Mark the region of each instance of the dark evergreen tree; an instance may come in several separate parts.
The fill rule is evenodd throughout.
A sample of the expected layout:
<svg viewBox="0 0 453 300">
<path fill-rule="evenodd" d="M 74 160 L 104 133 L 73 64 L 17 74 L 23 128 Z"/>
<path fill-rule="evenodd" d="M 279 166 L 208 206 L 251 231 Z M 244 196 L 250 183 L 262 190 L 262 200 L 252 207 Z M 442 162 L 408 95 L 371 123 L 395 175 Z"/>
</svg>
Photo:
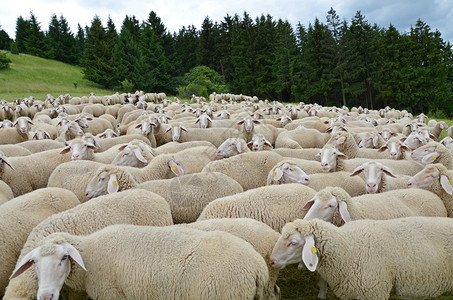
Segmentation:
<svg viewBox="0 0 453 300">
<path fill-rule="evenodd" d="M 187 27 L 183 26 L 179 31 L 178 34 L 174 36 L 175 42 L 175 47 L 177 55 L 177 59 L 180 64 L 179 74 L 186 73 L 190 71 L 190 70 L 197 65 L 197 57 L 199 42 L 198 32 L 195 27 L 192 25 Z"/>
<path fill-rule="evenodd" d="M 31 10 L 30 13 L 30 20 L 28 20 L 29 25 L 26 31 L 26 37 L 24 40 L 24 44 L 27 55 L 28 54 L 41 57 L 48 57 L 49 48 L 46 39 L 44 32 L 40 29 L 40 24 L 35 16 Z"/>
<path fill-rule="evenodd" d="M 27 31 L 28 33 L 30 27 L 30 23 L 27 21 L 21 16 L 19 16 L 16 21 L 16 37 L 15 41 L 16 45 L 17 48 L 20 53 L 26 53 L 25 42 L 25 41 L 27 37 Z"/>
<path fill-rule="evenodd" d="M 215 47 L 217 38 L 216 37 L 216 31 L 215 26 L 211 20 L 207 16 L 203 21 L 200 32 L 199 37 L 199 43 L 197 57 L 198 64 L 206 66 L 212 69 L 218 69 L 216 55 L 216 49 Z"/>
<path fill-rule="evenodd" d="M 6 32 L 2 29 L 0 24 L 0 49 L 5 50 L 10 50 L 10 46 L 12 41 L 13 41 Z"/>
<path fill-rule="evenodd" d="M 79 64 L 81 63 L 83 55 L 85 51 L 86 35 L 84 29 L 78 23 L 78 28 L 77 33 L 75 37 L 75 49 L 76 63 Z"/>
</svg>

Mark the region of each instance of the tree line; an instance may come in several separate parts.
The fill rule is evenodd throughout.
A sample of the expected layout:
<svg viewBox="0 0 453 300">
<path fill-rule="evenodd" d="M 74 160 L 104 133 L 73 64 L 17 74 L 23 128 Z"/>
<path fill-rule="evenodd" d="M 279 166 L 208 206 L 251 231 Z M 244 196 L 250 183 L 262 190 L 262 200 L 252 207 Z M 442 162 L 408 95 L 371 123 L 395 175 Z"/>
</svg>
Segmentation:
<svg viewBox="0 0 453 300">
<path fill-rule="evenodd" d="M 228 92 L 240 94 L 255 95 L 262 99 L 292 102 L 299 101 L 329 105 L 363 106 L 375 109 L 390 106 L 415 112 L 430 112 L 439 116 L 450 116 L 453 112 L 452 90 L 453 60 L 451 44 L 443 39 L 440 32 L 419 19 L 409 32 L 401 33 L 392 24 L 385 28 L 368 22 L 359 10 L 350 21 L 340 18 L 334 9 L 330 9 L 324 23 L 317 18 L 306 27 L 299 23 L 294 29 L 288 21 L 264 15 L 252 19 L 249 14 L 226 16 L 217 23 L 206 16 L 199 30 L 191 25 L 171 34 L 155 12 L 151 11 L 145 21 L 139 21 L 133 16 L 126 16 L 119 31 L 109 17 L 105 27 L 100 18 L 95 16 L 90 25 L 83 28 L 78 24 L 77 33 L 72 33 L 64 16 L 52 15 L 47 32 L 42 30 L 40 24 L 31 11 L 29 20 L 18 16 L 16 24 L 16 38 L 14 42 L 0 29 L 0 49 L 17 48 L 18 52 L 54 59 L 82 66 L 85 77 L 108 88 L 115 89 L 127 88 L 148 91 L 163 91 L 170 94 L 177 94 L 177 88 L 188 84 L 186 75 L 197 66 L 205 66 L 217 72 L 220 76 L 212 76 L 221 80 L 211 86 L 225 86 Z M 205 70 L 198 74 L 207 74 Z"/>
</svg>

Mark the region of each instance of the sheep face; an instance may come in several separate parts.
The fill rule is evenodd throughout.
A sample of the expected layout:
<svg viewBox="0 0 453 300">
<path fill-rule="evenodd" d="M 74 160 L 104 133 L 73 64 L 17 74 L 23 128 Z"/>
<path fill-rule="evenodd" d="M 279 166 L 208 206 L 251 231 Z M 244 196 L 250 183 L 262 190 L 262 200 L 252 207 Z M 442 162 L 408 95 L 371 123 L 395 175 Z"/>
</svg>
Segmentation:
<svg viewBox="0 0 453 300">
<path fill-rule="evenodd" d="M 47 131 L 43 130 L 38 130 L 34 132 L 32 136 L 32 140 L 38 140 L 51 139 L 51 137 L 49 133 Z"/>
<path fill-rule="evenodd" d="M 347 156 L 342 153 L 335 148 L 333 147 L 325 147 L 321 149 L 321 152 L 316 156 L 320 158 L 321 162 L 321 168 L 323 172 L 331 172 L 336 171 L 337 165 L 337 158 L 346 159 L 347 159 Z"/>
<path fill-rule="evenodd" d="M 376 148 L 378 144 L 378 137 L 377 135 L 365 132 L 365 133 L 359 134 L 360 137 L 361 135 L 361 139 L 358 145 L 359 148 Z"/>
<path fill-rule="evenodd" d="M 88 199 L 91 199 L 99 196 L 106 195 L 108 192 L 108 185 L 111 180 L 113 185 L 116 180 L 116 175 L 110 175 L 105 171 L 99 173 L 91 179 L 87 186 L 85 192 L 87 193 L 85 194 Z M 116 186 L 118 186 L 118 183 L 116 182 Z"/>
<path fill-rule="evenodd" d="M 172 139 L 172 141 L 177 142 L 180 140 L 182 131 L 184 131 L 188 132 L 188 131 L 184 126 L 180 125 L 176 126 L 171 126 L 165 131 L 167 132 L 171 131 Z"/>
<path fill-rule="evenodd" d="M 302 263 L 302 250 L 305 243 L 305 239 L 298 231 L 288 236 L 281 236 L 276 243 L 273 249 L 272 253 L 270 257 L 270 263 L 272 267 L 278 269 L 282 269 L 286 267 L 286 265 L 291 264 Z"/>
<path fill-rule="evenodd" d="M 17 119 L 13 124 L 17 129 L 19 131 L 23 134 L 28 134 L 30 130 L 31 126 L 29 125 L 33 125 L 33 123 L 31 119 L 27 117 L 21 117 Z"/>
<path fill-rule="evenodd" d="M 86 142 L 81 139 L 75 139 L 68 142 L 68 146 L 63 149 L 60 153 L 63 154 L 70 152 L 71 152 L 72 161 L 73 160 L 89 160 L 93 159 L 94 151 L 95 147 L 93 144 L 89 143 Z"/>
<path fill-rule="evenodd" d="M 286 115 L 282 116 L 283 117 L 276 119 L 281 123 L 279 123 L 281 127 L 283 127 L 290 123 L 291 121 L 292 123 L 292 121 L 291 117 L 290 117 Z"/>
<path fill-rule="evenodd" d="M 420 171 L 416 174 L 410 179 L 408 180 L 407 185 L 408 188 L 421 188 L 423 189 L 428 188 L 437 181 L 439 181 L 440 177 L 440 173 L 438 169 L 436 167 L 427 165 L 424 169 Z"/>
<path fill-rule="evenodd" d="M 366 185 L 366 189 L 367 193 L 375 193 L 379 191 L 380 185 L 382 181 L 382 176 L 385 172 L 385 174 L 392 177 L 397 177 L 393 173 L 391 169 L 384 165 L 380 163 L 372 162 L 367 162 L 358 167 L 352 172 L 351 176 L 355 176 L 363 172 Z"/>
<path fill-rule="evenodd" d="M 263 151 L 265 146 L 267 146 L 271 148 L 272 150 L 273 146 L 272 145 L 264 136 L 260 135 L 254 135 L 251 140 L 247 145 L 252 148 L 250 149 L 255 152 L 258 151 Z"/>
<path fill-rule="evenodd" d="M 112 129 L 108 129 L 106 130 L 102 133 L 97 136 L 100 138 L 107 138 L 105 139 L 109 138 L 118 137 L 118 134 L 114 131 Z"/>
<path fill-rule="evenodd" d="M 199 123 L 200 128 L 201 128 L 205 129 L 210 127 L 210 125 L 212 122 L 212 120 L 208 115 L 204 114 L 199 117 L 198 118 L 195 123 Z"/>
<path fill-rule="evenodd" d="M 142 168 L 148 164 L 148 162 L 144 157 L 142 151 L 139 146 L 133 145 L 127 145 L 119 147 L 119 150 L 122 150 L 114 159 L 112 162 L 112 165 L 125 166 L 129 166 L 133 167 Z"/>
<path fill-rule="evenodd" d="M 281 165 L 281 166 L 274 169 L 273 177 L 274 181 L 279 181 L 283 184 L 292 183 L 297 183 L 307 185 L 311 182 L 310 181 L 309 176 L 300 168 L 297 166 L 293 164 L 287 163 L 285 163 Z"/>
<path fill-rule="evenodd" d="M 152 133 L 153 129 L 156 125 L 156 124 L 148 120 L 143 120 L 138 125 L 137 124 L 135 128 L 141 128 L 141 132 L 143 136 L 147 136 L 148 134 Z"/>
<path fill-rule="evenodd" d="M 410 151 L 410 149 L 399 140 L 394 139 L 389 141 L 383 146 L 378 150 L 378 152 L 382 152 L 386 150 L 388 150 L 389 155 L 391 159 L 397 160 L 403 157 L 403 151 Z"/>
<path fill-rule="evenodd" d="M 415 150 L 411 153 L 411 158 L 415 160 L 421 161 L 425 163 L 431 163 L 435 161 L 439 156 L 439 154 L 437 150 L 436 144 L 430 144 L 432 143 L 425 145 Z"/>
<path fill-rule="evenodd" d="M 38 278 L 39 289 L 38 287 L 37 299 L 42 300 L 55 300 L 59 298 L 60 291 L 67 277 L 71 271 L 71 263 L 69 257 L 86 271 L 82 258 L 76 248 L 68 243 L 58 244 L 51 243 L 53 244 L 45 244 L 34 249 L 25 256 L 11 276 L 11 279 L 18 276 L 33 265 L 34 265 L 36 274 Z"/>
<path fill-rule="evenodd" d="M 306 220 L 320 219 L 328 222 L 332 222 L 334 215 L 338 212 L 339 208 L 339 202 L 343 202 L 336 200 L 338 199 L 329 192 L 325 191 L 321 191 L 316 194 L 314 198 L 307 202 L 303 209 L 307 211 L 307 212 L 304 218 Z"/>
<path fill-rule="evenodd" d="M 260 124 L 260 122 L 251 118 L 248 117 L 237 123 L 238 125 L 242 125 L 243 124 L 244 131 L 247 133 L 252 133 L 254 129 L 254 124 Z"/>
</svg>

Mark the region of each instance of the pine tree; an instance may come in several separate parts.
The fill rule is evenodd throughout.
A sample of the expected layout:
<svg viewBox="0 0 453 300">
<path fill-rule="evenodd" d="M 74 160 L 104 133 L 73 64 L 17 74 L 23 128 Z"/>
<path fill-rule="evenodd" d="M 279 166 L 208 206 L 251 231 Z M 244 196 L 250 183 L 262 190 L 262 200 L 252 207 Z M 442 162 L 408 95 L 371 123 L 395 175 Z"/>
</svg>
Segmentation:
<svg viewBox="0 0 453 300">
<path fill-rule="evenodd" d="M 12 41 L 13 41 L 6 32 L 2 29 L 0 24 L 0 49 L 5 50 L 10 50 L 10 46 Z"/>
<path fill-rule="evenodd" d="M 86 36 L 85 33 L 84 29 L 81 27 L 79 23 L 78 24 L 78 28 L 77 33 L 75 37 L 75 52 L 76 62 L 77 64 L 81 64 L 82 58 L 85 51 Z"/>
<path fill-rule="evenodd" d="M 215 47 L 216 41 L 215 31 L 213 22 L 207 16 L 203 21 L 199 36 L 199 43 L 197 57 L 198 64 L 206 66 L 212 69 L 216 69 L 217 65 L 216 56 L 215 57 L 216 51 Z"/>
<path fill-rule="evenodd" d="M 35 16 L 31 10 L 30 15 L 29 26 L 26 31 L 26 37 L 24 41 L 24 44 L 27 54 L 43 57 L 47 57 L 49 49 L 44 32 L 40 29 L 40 24 Z"/>
<path fill-rule="evenodd" d="M 177 58 L 181 65 L 180 74 L 184 73 L 188 73 L 191 69 L 197 65 L 197 55 L 198 51 L 199 41 L 198 33 L 195 27 L 192 25 L 187 27 L 183 26 L 175 37 L 175 46 L 177 54 Z"/>
<path fill-rule="evenodd" d="M 16 34 L 15 32 L 16 38 L 15 42 L 17 47 L 17 48 L 20 53 L 28 53 L 26 52 L 25 43 L 25 39 L 27 38 L 27 34 L 29 30 L 30 24 L 29 22 L 25 20 L 22 16 L 19 16 L 16 21 Z"/>
</svg>

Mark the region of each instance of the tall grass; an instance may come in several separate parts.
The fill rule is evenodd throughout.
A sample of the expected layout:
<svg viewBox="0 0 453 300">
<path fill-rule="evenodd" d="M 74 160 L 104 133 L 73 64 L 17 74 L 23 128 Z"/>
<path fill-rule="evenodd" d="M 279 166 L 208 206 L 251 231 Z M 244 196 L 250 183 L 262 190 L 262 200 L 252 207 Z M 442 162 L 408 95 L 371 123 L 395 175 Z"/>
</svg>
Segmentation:
<svg viewBox="0 0 453 300">
<path fill-rule="evenodd" d="M 104 95 L 113 94 L 114 91 L 103 89 L 101 86 L 83 78 L 81 67 L 71 65 L 56 61 L 23 54 L 13 55 L 7 51 L 7 56 L 12 62 L 9 69 L 0 70 L 0 100 L 12 101 L 15 99 L 22 99 L 26 97 L 33 96 L 37 99 L 44 99 L 47 94 L 55 96 L 68 93 L 74 96 L 78 96 L 89 95 L 92 91 L 97 95 Z"/>
</svg>

